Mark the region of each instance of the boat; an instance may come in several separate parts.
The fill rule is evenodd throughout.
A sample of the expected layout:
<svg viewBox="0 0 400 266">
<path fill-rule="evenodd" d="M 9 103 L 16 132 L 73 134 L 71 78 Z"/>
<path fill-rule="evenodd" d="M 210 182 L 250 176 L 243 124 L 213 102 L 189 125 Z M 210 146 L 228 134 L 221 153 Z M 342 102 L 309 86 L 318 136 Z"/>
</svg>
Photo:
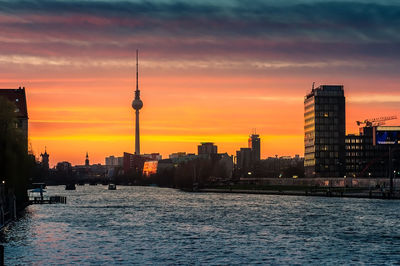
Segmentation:
<svg viewBox="0 0 400 266">
<path fill-rule="evenodd" d="M 39 188 L 35 188 L 29 191 L 28 196 L 30 202 L 43 202 L 44 198 L 48 196 L 45 196 L 46 190 L 45 190 L 41 187 Z"/>
<path fill-rule="evenodd" d="M 65 186 L 65 190 L 76 190 L 76 187 L 74 183 L 70 184 L 68 184 Z"/>
<path fill-rule="evenodd" d="M 38 188 L 45 189 L 46 189 L 46 184 L 44 183 L 32 183 L 31 188 L 34 189 Z"/>
<path fill-rule="evenodd" d="M 112 184 L 112 183 L 108 185 L 108 190 L 116 190 L 116 184 Z"/>
</svg>

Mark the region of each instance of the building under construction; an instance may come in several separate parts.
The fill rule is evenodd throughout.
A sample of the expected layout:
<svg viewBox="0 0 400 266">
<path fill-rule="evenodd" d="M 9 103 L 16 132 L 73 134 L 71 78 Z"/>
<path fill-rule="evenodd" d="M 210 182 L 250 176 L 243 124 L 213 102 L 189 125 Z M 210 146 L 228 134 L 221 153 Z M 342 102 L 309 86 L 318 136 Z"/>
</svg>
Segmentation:
<svg viewBox="0 0 400 266">
<path fill-rule="evenodd" d="M 358 135 L 351 134 L 347 135 L 345 140 L 346 160 L 346 175 L 349 177 L 369 177 L 373 178 L 394 177 L 400 177 L 400 151 L 399 147 L 400 133 L 400 126 L 384 126 L 384 123 L 388 120 L 393 120 L 397 118 L 395 116 L 370 119 L 367 119 L 363 121 L 356 121 L 359 126 L 363 125 L 360 130 Z"/>
</svg>

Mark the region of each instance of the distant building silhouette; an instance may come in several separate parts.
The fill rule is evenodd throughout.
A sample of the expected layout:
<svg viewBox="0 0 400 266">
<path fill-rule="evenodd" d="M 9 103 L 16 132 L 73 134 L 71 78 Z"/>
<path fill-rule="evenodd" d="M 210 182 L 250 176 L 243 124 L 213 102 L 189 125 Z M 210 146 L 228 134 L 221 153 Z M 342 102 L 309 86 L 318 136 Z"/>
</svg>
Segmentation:
<svg viewBox="0 0 400 266">
<path fill-rule="evenodd" d="M 90 166 L 89 158 L 88 153 L 87 151 L 86 153 L 85 166 Z"/>
<path fill-rule="evenodd" d="M 305 169 L 305 173 L 307 177 L 343 177 L 345 174 L 345 99 L 343 85 L 321 85 L 320 87 L 313 89 L 310 93 L 306 95 L 304 102 L 305 136 L 305 159 L 304 163 Z"/>
<path fill-rule="evenodd" d="M 251 148 L 252 159 L 252 163 L 256 162 L 260 160 L 260 138 L 258 134 L 251 134 L 248 141 L 248 148 Z"/>
<path fill-rule="evenodd" d="M 276 155 L 275 157 L 269 157 L 265 159 L 261 160 L 256 164 L 252 174 L 253 177 L 286 178 L 293 178 L 304 177 L 304 159 L 298 155 L 293 156 L 295 157 L 287 156 L 280 156 Z"/>
<path fill-rule="evenodd" d="M 71 163 L 67 162 L 68 161 L 65 161 L 57 163 L 56 168 L 57 171 L 68 172 L 72 171 L 72 167 Z"/>
<path fill-rule="evenodd" d="M 162 155 L 159 153 L 153 153 L 149 154 L 143 154 L 142 156 L 144 157 L 155 161 L 162 160 Z"/>
<path fill-rule="evenodd" d="M 139 155 L 128 153 L 124 152 L 123 161 L 123 166 L 124 172 L 125 174 L 134 173 L 142 173 L 143 171 L 144 163 L 153 159 Z"/>
<path fill-rule="evenodd" d="M 22 132 L 25 139 L 26 150 L 28 150 L 28 118 L 27 103 L 26 98 L 25 87 L 20 87 L 17 89 L 0 89 L 0 97 L 3 97 L 8 100 L 14 104 L 15 104 L 15 111 L 17 118 L 17 122 L 16 127 L 20 129 L 21 129 Z"/>
<path fill-rule="evenodd" d="M 173 153 L 169 155 L 169 159 L 181 158 L 186 156 L 188 154 L 185 152 L 175 152 L 177 153 Z"/>
<path fill-rule="evenodd" d="M 247 175 L 248 173 L 252 168 L 252 149 L 250 148 L 240 148 L 240 150 L 236 152 L 236 165 L 237 169 L 241 175 Z"/>
<path fill-rule="evenodd" d="M 41 164 L 43 168 L 48 170 L 49 168 L 49 153 L 48 155 L 47 150 L 45 147 L 45 152 L 40 154 L 41 159 L 42 157 Z"/>
<path fill-rule="evenodd" d="M 120 157 L 110 156 L 105 158 L 105 165 L 108 167 L 113 167 L 122 166 L 123 164 L 123 157 Z"/>
<path fill-rule="evenodd" d="M 203 142 L 205 143 L 201 143 L 201 145 L 198 145 L 198 155 L 206 155 L 217 154 L 217 146 L 213 144 L 215 143 L 209 142 Z"/>
<path fill-rule="evenodd" d="M 175 153 L 173 153 L 169 155 L 169 159 L 170 159 L 172 163 L 179 163 L 187 161 L 190 161 L 195 159 L 199 157 L 193 153 L 179 152 Z"/>
</svg>

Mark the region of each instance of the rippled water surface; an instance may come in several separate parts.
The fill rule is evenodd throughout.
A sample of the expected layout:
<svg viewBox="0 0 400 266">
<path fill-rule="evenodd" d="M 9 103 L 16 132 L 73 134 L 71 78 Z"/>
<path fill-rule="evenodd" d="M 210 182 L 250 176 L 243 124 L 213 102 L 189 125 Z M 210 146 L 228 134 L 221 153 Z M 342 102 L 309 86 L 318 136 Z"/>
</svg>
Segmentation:
<svg viewBox="0 0 400 266">
<path fill-rule="evenodd" d="M 5 260 L 7 265 L 24 264 L 81 264 L 217 264 L 352 264 L 391 264 L 400 262 L 400 201 L 283 196 L 228 194 L 187 193 L 171 189 L 148 187 L 120 187 L 115 191 L 109 191 L 106 186 L 77 186 L 77 191 L 65 191 L 63 186 L 47 188 L 48 194 L 66 195 L 68 199 L 67 205 L 36 205 L 28 207 L 26 215 L 8 227 L 2 235 L 5 248 Z"/>
</svg>

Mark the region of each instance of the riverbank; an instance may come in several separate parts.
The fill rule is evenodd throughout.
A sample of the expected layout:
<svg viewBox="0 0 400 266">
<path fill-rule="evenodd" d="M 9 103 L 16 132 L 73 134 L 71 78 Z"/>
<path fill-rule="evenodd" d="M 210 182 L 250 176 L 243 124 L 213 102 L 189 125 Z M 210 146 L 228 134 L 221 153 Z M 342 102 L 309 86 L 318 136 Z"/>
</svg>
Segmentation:
<svg viewBox="0 0 400 266">
<path fill-rule="evenodd" d="M 254 189 L 223 188 L 209 188 L 199 189 L 195 192 L 206 193 L 228 193 L 251 194 L 280 195 L 297 196 L 324 197 L 332 197 L 355 198 L 385 199 L 400 199 L 400 192 L 396 191 L 391 195 L 389 190 L 385 189 L 366 189 L 332 188 L 323 188 L 301 187 L 270 187 L 272 188 Z"/>
<path fill-rule="evenodd" d="M 400 179 L 393 179 L 393 193 L 390 193 L 390 180 L 387 178 L 300 178 L 296 179 L 292 178 L 241 178 L 240 180 L 230 183 L 209 185 L 200 189 L 193 189 L 197 192 L 212 193 L 232 193 L 255 194 L 280 195 L 307 196 L 332 197 L 363 198 L 386 199 L 400 199 Z"/>
</svg>

